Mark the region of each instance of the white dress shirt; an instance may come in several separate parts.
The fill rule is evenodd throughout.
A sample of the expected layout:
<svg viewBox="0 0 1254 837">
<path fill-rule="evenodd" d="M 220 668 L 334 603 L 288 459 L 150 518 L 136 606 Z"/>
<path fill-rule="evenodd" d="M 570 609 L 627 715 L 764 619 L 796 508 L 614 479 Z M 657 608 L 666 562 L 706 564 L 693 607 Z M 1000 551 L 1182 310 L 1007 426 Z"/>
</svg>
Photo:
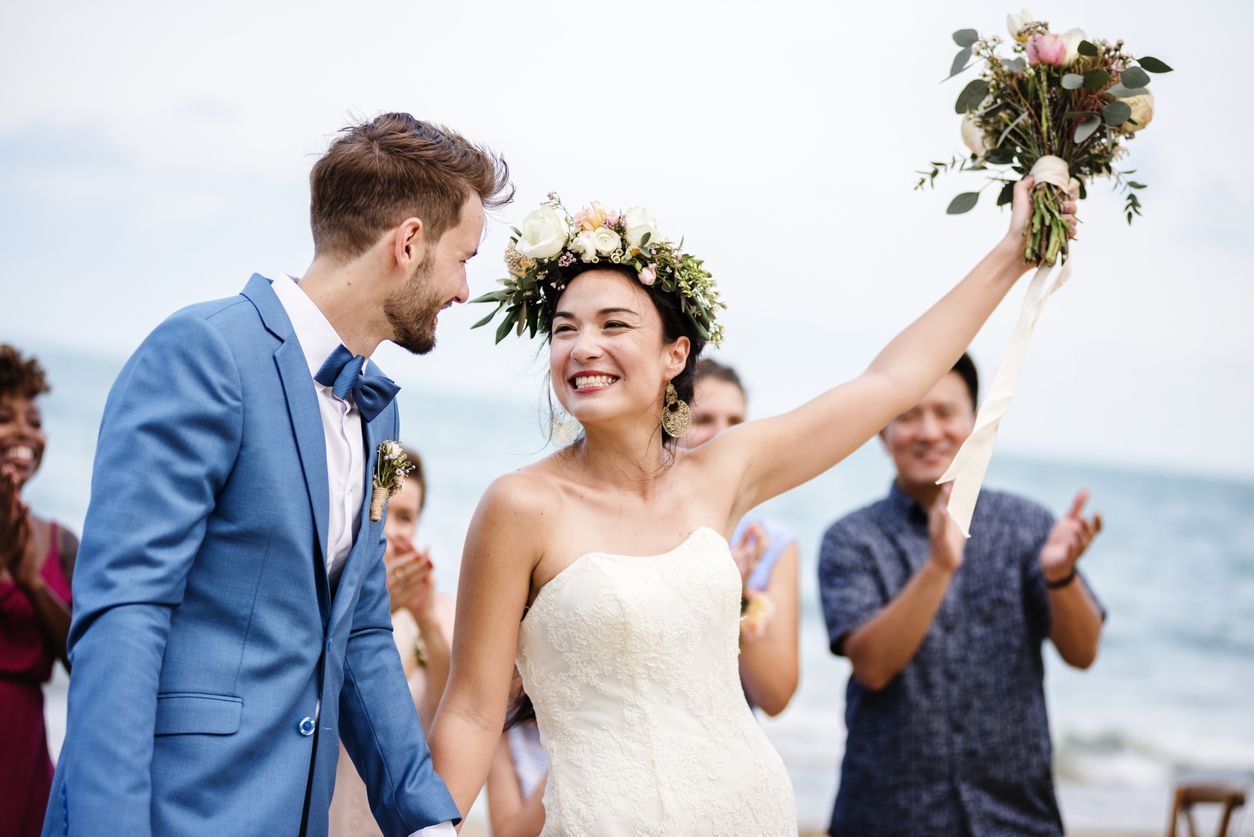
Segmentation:
<svg viewBox="0 0 1254 837">
<path fill-rule="evenodd" d="M 341 400 L 333 394 L 331 387 L 321 385 L 314 381 L 324 431 L 328 475 L 329 506 L 326 560 L 329 578 L 338 575 L 352 547 L 364 497 L 365 465 L 363 428 L 360 413 L 351 400 Z M 312 378 L 321 368 L 329 356 L 341 343 L 341 339 L 329 322 L 292 276 L 280 276 L 272 285 L 292 324 L 294 332 L 303 351 Z"/>
<path fill-rule="evenodd" d="M 314 382 L 324 431 L 328 474 L 329 506 L 326 560 L 329 578 L 335 578 L 342 569 L 352 547 L 364 499 L 365 459 L 363 428 L 360 413 L 352 401 L 343 401 L 335 396 L 331 388 Z M 291 323 L 306 360 L 312 380 L 330 355 L 342 342 L 334 328 L 292 276 L 281 275 L 273 283 L 273 288 Z M 457 833 L 451 823 L 445 822 L 415 832 L 411 837 L 448 837 Z"/>
</svg>

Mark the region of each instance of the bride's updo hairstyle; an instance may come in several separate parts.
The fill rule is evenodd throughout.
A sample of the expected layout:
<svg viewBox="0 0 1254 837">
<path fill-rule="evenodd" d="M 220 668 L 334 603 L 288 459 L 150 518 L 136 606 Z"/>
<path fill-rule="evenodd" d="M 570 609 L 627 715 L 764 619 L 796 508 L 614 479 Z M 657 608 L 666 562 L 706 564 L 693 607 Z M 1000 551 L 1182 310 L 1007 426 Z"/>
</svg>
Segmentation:
<svg viewBox="0 0 1254 837">
<path fill-rule="evenodd" d="M 690 350 L 684 369 L 671 381 L 679 398 L 686 402 L 694 398 L 696 365 L 706 343 L 720 344 L 724 333 L 716 314 L 724 307 L 712 278 L 701 261 L 664 236 L 652 216 L 640 206 L 614 212 L 595 202 L 571 217 L 555 193 L 550 193 L 548 200 L 525 217 L 520 228 L 515 228 L 504 257 L 510 276 L 502 281 L 503 288 L 475 299 L 474 303 L 494 303 L 497 307 L 473 327 L 487 325 L 500 311 L 505 313 L 495 332 L 497 343 L 510 333 L 551 336 L 552 316 L 565 289 L 579 274 L 594 268 L 617 270 L 644 289 L 660 317 L 664 341 L 670 343 L 682 336 L 690 340 Z M 667 445 L 675 440 L 664 434 Z"/>
</svg>

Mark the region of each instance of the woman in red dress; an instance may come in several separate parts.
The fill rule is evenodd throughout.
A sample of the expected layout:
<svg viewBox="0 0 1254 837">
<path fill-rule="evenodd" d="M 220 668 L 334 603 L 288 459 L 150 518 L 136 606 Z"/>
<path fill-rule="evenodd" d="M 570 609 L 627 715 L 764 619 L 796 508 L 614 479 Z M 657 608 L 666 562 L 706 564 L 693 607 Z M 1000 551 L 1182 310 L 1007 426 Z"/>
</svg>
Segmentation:
<svg viewBox="0 0 1254 837">
<path fill-rule="evenodd" d="M 66 643 L 70 622 L 70 578 L 78 540 L 55 523 L 36 516 L 21 502 L 20 491 L 40 465 L 46 443 L 36 398 L 49 391 L 43 369 L 35 359 L 25 359 L 12 346 L 0 345 L 0 743 L 0 834 L 22 837 L 40 834 L 53 775 L 44 722 L 42 684 L 50 678 L 55 659 L 66 661 Z"/>
</svg>

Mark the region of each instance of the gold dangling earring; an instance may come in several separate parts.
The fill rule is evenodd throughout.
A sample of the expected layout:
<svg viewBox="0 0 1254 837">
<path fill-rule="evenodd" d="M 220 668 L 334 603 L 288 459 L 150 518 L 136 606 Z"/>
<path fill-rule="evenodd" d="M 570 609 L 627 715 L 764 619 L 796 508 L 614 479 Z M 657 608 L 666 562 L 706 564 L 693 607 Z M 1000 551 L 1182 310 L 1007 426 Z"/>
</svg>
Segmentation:
<svg viewBox="0 0 1254 837">
<path fill-rule="evenodd" d="M 556 447 L 564 447 L 575 441 L 583 427 L 567 411 L 563 410 L 551 417 L 550 434 L 550 442 Z"/>
<path fill-rule="evenodd" d="M 679 398 L 673 383 L 668 382 L 666 392 L 661 424 L 665 432 L 673 438 L 679 438 L 687 432 L 691 422 L 691 411 L 688 403 Z"/>
</svg>

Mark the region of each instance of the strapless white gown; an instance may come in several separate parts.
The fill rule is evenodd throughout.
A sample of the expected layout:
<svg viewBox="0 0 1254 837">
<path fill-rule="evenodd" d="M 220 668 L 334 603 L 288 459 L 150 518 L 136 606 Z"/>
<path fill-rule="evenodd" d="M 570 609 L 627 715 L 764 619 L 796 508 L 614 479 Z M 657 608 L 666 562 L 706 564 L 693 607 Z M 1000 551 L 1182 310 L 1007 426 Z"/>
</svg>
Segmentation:
<svg viewBox="0 0 1254 837">
<path fill-rule="evenodd" d="M 758 724 L 743 695 L 738 672 L 740 579 L 726 541 L 712 529 L 700 528 L 669 553 L 644 557 L 588 552 L 544 585 L 521 625 L 517 660 L 525 688 L 532 701 L 551 768 L 544 798 L 547 837 L 601 835 L 730 835 L 737 837 L 797 834 L 794 794 L 783 763 Z"/>
</svg>

